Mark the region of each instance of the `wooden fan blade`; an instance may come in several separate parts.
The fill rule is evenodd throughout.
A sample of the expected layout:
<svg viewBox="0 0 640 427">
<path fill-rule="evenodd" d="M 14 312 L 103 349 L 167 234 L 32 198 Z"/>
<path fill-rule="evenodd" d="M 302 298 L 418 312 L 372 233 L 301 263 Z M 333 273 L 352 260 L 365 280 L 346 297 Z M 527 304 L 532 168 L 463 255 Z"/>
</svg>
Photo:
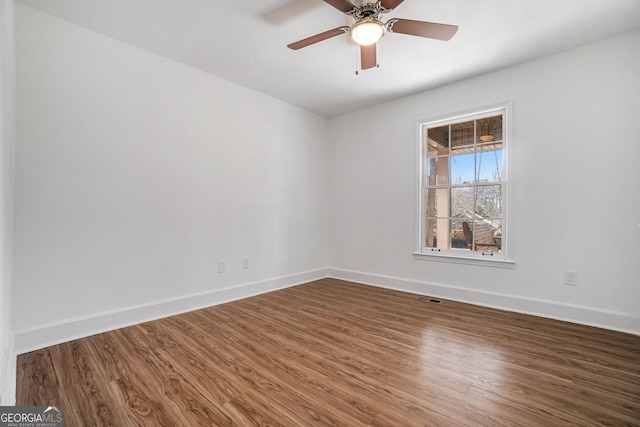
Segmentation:
<svg viewBox="0 0 640 427">
<path fill-rule="evenodd" d="M 361 60 L 361 69 L 364 70 L 376 67 L 377 65 L 377 44 L 376 43 L 366 46 L 360 46 Z"/>
<path fill-rule="evenodd" d="M 390 10 L 394 9 L 400 5 L 404 0 L 382 0 L 381 2 L 381 6 L 385 9 L 390 11 Z"/>
<path fill-rule="evenodd" d="M 387 30 L 391 32 L 411 35 L 442 40 L 450 40 L 457 31 L 458 27 L 454 25 L 436 23 L 404 19 L 390 19 L 387 24 Z"/>
<path fill-rule="evenodd" d="M 288 48 L 295 50 L 297 50 L 319 42 L 342 34 L 349 31 L 349 27 L 345 26 L 341 26 L 309 37 L 287 45 Z"/>
<path fill-rule="evenodd" d="M 346 0 L 322 0 L 326 3 L 345 13 L 348 13 L 355 9 L 355 7 L 350 1 Z"/>
</svg>

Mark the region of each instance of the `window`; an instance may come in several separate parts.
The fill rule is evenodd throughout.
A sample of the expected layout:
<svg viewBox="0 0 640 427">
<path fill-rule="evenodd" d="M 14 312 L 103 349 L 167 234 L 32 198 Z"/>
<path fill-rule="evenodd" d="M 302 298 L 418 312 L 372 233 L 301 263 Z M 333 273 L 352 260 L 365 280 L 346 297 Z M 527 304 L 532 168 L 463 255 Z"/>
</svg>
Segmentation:
<svg viewBox="0 0 640 427">
<path fill-rule="evenodd" d="M 477 113 L 461 115 L 451 118 L 420 123 L 420 183 L 419 190 L 420 222 L 418 255 L 432 255 L 448 257 L 486 259 L 496 261 L 506 261 L 508 231 L 506 225 L 506 170 L 505 163 L 507 147 L 507 105 Z"/>
</svg>

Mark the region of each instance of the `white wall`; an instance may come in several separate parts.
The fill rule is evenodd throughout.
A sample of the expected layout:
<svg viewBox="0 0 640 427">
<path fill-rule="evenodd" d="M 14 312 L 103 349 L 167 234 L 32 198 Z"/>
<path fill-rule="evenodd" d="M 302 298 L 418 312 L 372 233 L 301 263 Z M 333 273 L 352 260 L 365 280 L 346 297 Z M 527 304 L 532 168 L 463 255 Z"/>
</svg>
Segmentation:
<svg viewBox="0 0 640 427">
<path fill-rule="evenodd" d="M 640 30 L 621 36 L 343 116 L 331 120 L 330 200 L 331 274 L 338 277 L 548 316 L 640 333 L 640 140 L 637 135 L 640 117 Z M 515 137 L 513 155 L 515 196 L 512 228 L 516 266 L 511 269 L 472 266 L 414 259 L 416 125 L 416 121 L 507 100 L 513 100 Z M 563 270 L 577 270 L 578 286 L 563 286 Z"/>
<path fill-rule="evenodd" d="M 328 120 L 264 95 L 56 19 L 21 5 L 16 5 L 17 126 L 14 322 L 17 352 L 94 332 L 294 284 L 326 275 L 328 256 Z M 226 273 L 218 274 L 217 260 L 226 260 Z M 250 256 L 250 269 L 242 269 L 243 256 Z"/>
<path fill-rule="evenodd" d="M 12 246 L 13 196 L 13 164 L 15 141 L 15 94 L 14 17 L 13 0 L 0 0 L 0 180 L 0 405 L 10 405 L 14 403 L 15 377 L 14 371 L 15 363 L 12 346 L 13 340 L 11 324 L 11 313 L 12 309 L 11 298 Z"/>
</svg>

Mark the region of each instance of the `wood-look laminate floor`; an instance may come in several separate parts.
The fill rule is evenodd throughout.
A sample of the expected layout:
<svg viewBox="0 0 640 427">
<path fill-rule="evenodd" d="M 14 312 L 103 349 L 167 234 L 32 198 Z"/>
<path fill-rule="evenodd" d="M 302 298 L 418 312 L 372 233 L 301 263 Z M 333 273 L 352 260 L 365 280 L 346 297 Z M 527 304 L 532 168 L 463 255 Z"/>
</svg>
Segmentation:
<svg viewBox="0 0 640 427">
<path fill-rule="evenodd" d="M 109 332 L 24 354 L 18 357 L 17 405 L 63 405 L 66 426 L 123 426 L 286 425 L 389 426 L 538 425 L 543 426 L 640 425 L 640 340 L 637 336 L 448 301 L 438 305 L 417 300 L 416 295 L 330 279 L 326 279 L 271 293 Z"/>
</svg>

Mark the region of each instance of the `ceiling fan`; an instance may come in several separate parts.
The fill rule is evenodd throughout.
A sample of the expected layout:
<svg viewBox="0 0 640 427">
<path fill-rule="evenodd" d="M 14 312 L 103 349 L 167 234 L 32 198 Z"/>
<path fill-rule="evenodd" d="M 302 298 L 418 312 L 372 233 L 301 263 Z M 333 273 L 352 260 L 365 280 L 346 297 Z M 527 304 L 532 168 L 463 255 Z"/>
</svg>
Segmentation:
<svg viewBox="0 0 640 427">
<path fill-rule="evenodd" d="M 391 18 L 385 23 L 381 22 L 382 16 L 399 6 L 404 0 L 379 0 L 374 3 L 367 3 L 357 6 L 347 0 L 323 0 L 323 1 L 353 18 L 354 22 L 352 26 L 342 26 L 311 36 L 288 45 L 289 49 L 297 50 L 325 40 L 348 32 L 356 43 L 360 46 L 362 70 L 377 67 L 377 42 L 387 33 L 398 33 L 442 40 L 450 40 L 457 31 L 458 26 L 406 19 Z"/>
</svg>

